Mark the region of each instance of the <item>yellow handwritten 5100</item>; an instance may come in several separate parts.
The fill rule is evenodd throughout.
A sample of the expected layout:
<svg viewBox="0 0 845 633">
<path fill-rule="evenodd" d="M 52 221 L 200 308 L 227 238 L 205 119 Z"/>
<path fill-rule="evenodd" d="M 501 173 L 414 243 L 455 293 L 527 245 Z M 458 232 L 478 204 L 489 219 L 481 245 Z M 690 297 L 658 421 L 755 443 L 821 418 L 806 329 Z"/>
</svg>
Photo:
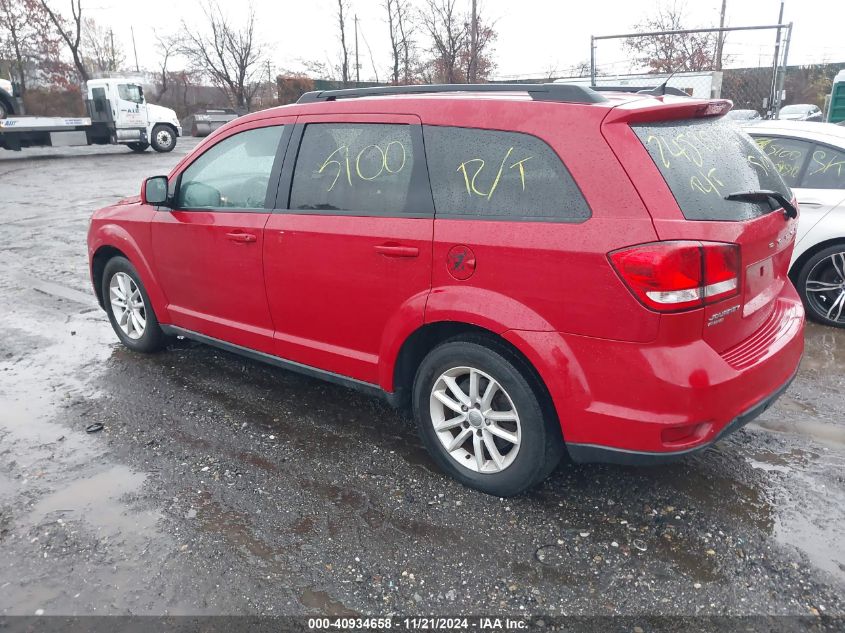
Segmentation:
<svg viewBox="0 0 845 633">
<path fill-rule="evenodd" d="M 388 143 L 384 147 L 374 144 L 367 145 L 358 152 L 354 161 L 354 173 L 357 178 L 366 181 L 371 181 L 385 174 L 391 175 L 400 173 L 406 165 L 407 159 L 407 153 L 403 143 L 394 140 Z M 327 191 L 332 191 L 341 175 L 345 172 L 348 184 L 353 187 L 353 172 L 350 157 L 350 150 L 348 145 L 343 145 L 333 151 L 319 168 L 317 173 L 321 174 L 331 165 L 336 166 L 338 169 L 334 179 Z M 373 173 L 363 173 L 361 164 L 363 158 L 366 165 L 368 156 L 372 156 L 375 151 L 380 157 L 375 163 L 379 169 Z M 395 160 L 391 165 L 391 152 Z"/>
</svg>

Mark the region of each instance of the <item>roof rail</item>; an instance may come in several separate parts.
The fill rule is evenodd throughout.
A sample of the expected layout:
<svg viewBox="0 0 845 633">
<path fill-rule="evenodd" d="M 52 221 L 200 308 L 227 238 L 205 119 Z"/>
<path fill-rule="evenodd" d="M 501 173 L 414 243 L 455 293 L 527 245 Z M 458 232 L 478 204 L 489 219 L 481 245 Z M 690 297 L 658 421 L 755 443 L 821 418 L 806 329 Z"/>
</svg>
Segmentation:
<svg viewBox="0 0 845 633">
<path fill-rule="evenodd" d="M 467 93 L 527 92 L 534 101 L 577 103 L 599 103 L 607 101 L 604 96 L 587 87 L 571 84 L 548 83 L 538 84 L 502 83 L 489 83 L 487 84 L 449 84 L 388 86 L 307 92 L 298 99 L 297 103 L 310 103 L 360 97 L 417 94 L 452 93 L 456 92 Z"/>
<path fill-rule="evenodd" d="M 689 97 L 689 94 L 678 88 L 670 86 L 660 87 L 662 86 L 612 86 L 606 85 L 604 86 L 593 86 L 592 90 L 597 91 L 634 93 L 661 96 L 665 94 L 672 95 Z"/>
</svg>

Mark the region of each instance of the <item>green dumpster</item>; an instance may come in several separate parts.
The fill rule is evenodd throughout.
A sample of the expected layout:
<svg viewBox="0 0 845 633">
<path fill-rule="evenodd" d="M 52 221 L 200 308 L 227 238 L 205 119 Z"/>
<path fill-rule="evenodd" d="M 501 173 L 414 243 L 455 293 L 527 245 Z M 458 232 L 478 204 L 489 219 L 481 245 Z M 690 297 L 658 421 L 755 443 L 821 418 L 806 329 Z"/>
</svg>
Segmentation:
<svg viewBox="0 0 845 633">
<path fill-rule="evenodd" d="M 845 69 L 838 72 L 833 81 L 829 108 L 828 111 L 828 122 L 835 123 L 845 121 Z"/>
</svg>

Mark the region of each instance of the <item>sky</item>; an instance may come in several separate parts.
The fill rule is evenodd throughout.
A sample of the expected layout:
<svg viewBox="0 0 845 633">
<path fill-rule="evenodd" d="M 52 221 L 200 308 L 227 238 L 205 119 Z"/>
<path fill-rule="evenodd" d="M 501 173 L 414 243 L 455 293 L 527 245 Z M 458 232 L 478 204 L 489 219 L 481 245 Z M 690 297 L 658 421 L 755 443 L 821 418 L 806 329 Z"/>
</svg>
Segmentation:
<svg viewBox="0 0 845 633">
<path fill-rule="evenodd" d="M 659 0 L 599 0 L 592 2 L 565 0 L 479 0 L 485 14 L 494 20 L 498 36 L 495 45 L 495 78 L 540 77 L 550 74 L 565 74 L 565 70 L 590 58 L 590 36 L 625 33 L 655 12 Z M 253 0 L 258 19 L 259 35 L 268 49 L 273 72 L 302 69 L 302 59 L 336 63 L 340 48 L 336 23 L 336 0 Z M 134 30 L 140 68 L 154 68 L 158 62 L 154 33 L 166 34 L 177 30 L 183 19 L 189 27 L 197 20 L 197 0 L 146 0 L 137 3 L 124 0 L 82 0 L 85 13 L 104 25 L 113 27 L 116 41 L 123 41 L 129 63 L 134 62 L 131 45 L 130 24 Z M 795 23 L 789 53 L 789 64 L 845 62 L 845 0 L 785 0 L 784 23 Z M 388 30 L 383 0 L 348 0 L 359 19 L 359 48 L 361 80 L 386 79 L 390 65 Z M 732 33 L 725 42 L 726 66 L 770 65 L 774 47 L 775 31 Z M 781 0 L 727 0 L 726 26 L 776 24 Z M 690 0 L 686 1 L 687 28 L 718 26 L 721 0 Z M 600 40 L 596 51 L 598 67 L 606 73 L 625 73 L 631 62 L 617 43 Z M 243 18 L 248 0 L 218 0 L 234 23 Z M 58 9 L 68 0 L 53 0 Z M 471 0 L 456 0 L 468 8 Z"/>
</svg>

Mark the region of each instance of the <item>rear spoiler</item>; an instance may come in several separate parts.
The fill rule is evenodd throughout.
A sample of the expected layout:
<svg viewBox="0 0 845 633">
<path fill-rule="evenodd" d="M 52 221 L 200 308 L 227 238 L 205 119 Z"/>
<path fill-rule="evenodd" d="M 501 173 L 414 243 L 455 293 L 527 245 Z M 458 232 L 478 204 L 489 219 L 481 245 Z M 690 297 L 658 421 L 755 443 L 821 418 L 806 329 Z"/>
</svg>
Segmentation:
<svg viewBox="0 0 845 633">
<path fill-rule="evenodd" d="M 732 101 L 725 99 L 700 99 L 687 96 L 682 99 L 667 94 L 667 98 L 657 100 L 651 99 L 632 100 L 621 104 L 611 109 L 605 118 L 604 123 L 614 123 L 618 122 L 633 123 L 643 123 L 682 119 L 716 117 L 726 114 L 733 106 Z"/>
</svg>

